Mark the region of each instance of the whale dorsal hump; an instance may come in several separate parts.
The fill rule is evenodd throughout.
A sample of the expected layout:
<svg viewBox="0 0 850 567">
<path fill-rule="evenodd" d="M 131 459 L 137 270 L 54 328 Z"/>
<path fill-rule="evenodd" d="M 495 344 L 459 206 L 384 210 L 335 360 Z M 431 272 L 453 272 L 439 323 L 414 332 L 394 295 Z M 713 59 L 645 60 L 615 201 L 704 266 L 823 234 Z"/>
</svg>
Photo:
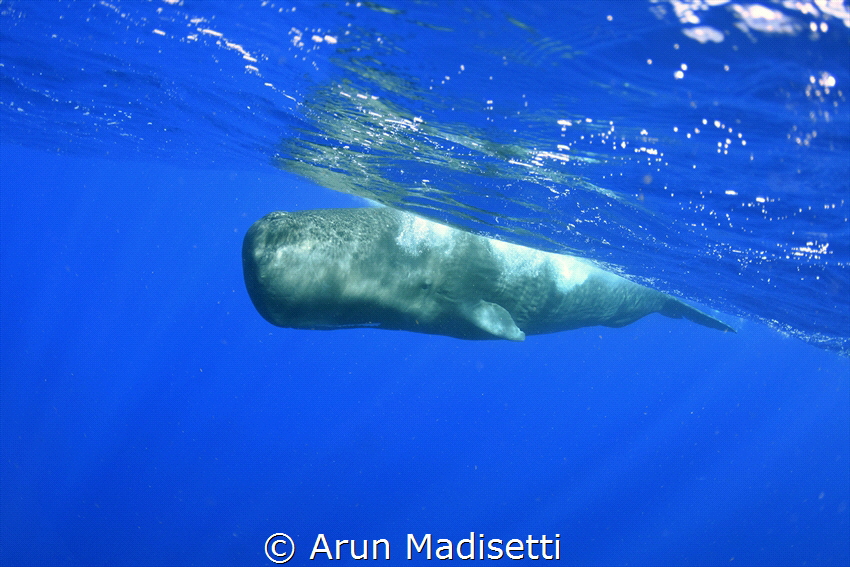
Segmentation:
<svg viewBox="0 0 850 567">
<path fill-rule="evenodd" d="M 499 305 L 481 300 L 476 303 L 465 308 L 463 313 L 471 323 L 482 330 L 496 337 L 516 341 L 523 341 L 525 338 L 525 333 L 519 329 L 508 311 Z"/>
</svg>

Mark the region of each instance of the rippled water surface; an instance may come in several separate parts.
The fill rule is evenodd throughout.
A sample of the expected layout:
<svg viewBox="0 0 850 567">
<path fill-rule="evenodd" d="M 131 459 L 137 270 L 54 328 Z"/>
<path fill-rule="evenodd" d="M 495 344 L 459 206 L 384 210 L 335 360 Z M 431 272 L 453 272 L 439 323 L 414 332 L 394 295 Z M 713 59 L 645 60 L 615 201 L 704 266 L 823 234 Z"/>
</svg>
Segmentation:
<svg viewBox="0 0 850 567">
<path fill-rule="evenodd" d="M 203 167 L 249 167 L 270 163 L 336 190 L 360 195 L 493 236 L 541 248 L 587 256 L 640 281 L 735 315 L 758 320 L 827 348 L 846 351 L 850 334 L 850 231 L 848 221 L 850 146 L 848 11 L 840 1 L 744 5 L 725 2 L 501 3 L 282 3 L 269 2 L 35 3 L 3 2 L 2 114 L 6 139 L 54 151 L 125 158 L 141 156 Z"/>
</svg>

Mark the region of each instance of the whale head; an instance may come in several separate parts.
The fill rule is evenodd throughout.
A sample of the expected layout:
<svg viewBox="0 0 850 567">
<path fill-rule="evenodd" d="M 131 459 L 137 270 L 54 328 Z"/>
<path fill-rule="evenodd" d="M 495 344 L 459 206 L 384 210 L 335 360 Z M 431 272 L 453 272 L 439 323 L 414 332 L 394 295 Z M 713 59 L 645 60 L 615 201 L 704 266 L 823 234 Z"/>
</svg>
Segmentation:
<svg viewBox="0 0 850 567">
<path fill-rule="evenodd" d="M 486 269 L 489 251 L 475 248 L 479 241 L 464 233 L 407 215 L 399 216 L 396 212 L 358 217 L 356 223 L 343 211 L 326 210 L 300 213 L 274 212 L 256 222 L 247 233 L 243 245 L 243 266 L 247 290 L 258 312 L 276 326 L 309 329 L 336 329 L 350 327 L 375 327 L 410 330 L 468 338 L 503 338 L 521 341 L 524 337 L 506 310 L 481 298 L 477 290 L 497 276 Z"/>
</svg>

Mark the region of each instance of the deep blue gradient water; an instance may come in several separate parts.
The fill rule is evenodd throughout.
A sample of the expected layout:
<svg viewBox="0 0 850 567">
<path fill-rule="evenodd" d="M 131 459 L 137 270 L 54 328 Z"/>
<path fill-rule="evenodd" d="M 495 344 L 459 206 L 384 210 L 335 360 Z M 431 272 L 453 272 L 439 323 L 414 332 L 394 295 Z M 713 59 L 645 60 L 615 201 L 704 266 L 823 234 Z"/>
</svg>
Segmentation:
<svg viewBox="0 0 850 567">
<path fill-rule="evenodd" d="M 489 540 L 560 535 L 560 560 L 473 560 L 477 563 L 592 565 L 848 565 L 850 559 L 850 362 L 846 356 L 850 326 L 848 196 L 850 173 L 850 45 L 846 7 L 839 3 L 543 3 L 1 2 L 0 13 L 0 563 L 6 565 L 271 565 L 263 545 L 274 532 L 289 533 L 298 549 L 290 565 L 359 564 L 343 550 L 342 560 L 308 559 L 316 539 L 388 539 L 393 559 L 367 563 L 429 565 L 454 561 L 406 559 L 406 534 L 459 541 L 474 532 Z M 354 194 L 410 209 L 466 228 L 552 250 L 580 253 L 656 287 L 708 305 L 739 331 L 735 336 L 654 315 L 622 329 L 593 328 L 530 338 L 524 343 L 480 342 L 375 330 L 312 332 L 273 328 L 256 314 L 242 284 L 240 246 L 247 227 L 270 210 L 364 205 Z"/>
</svg>

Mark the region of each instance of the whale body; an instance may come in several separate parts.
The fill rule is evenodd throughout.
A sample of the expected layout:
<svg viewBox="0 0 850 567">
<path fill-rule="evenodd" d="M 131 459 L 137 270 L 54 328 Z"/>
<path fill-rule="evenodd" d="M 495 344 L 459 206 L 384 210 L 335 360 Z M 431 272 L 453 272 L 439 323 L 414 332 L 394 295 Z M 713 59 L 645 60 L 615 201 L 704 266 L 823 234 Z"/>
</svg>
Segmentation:
<svg viewBox="0 0 850 567">
<path fill-rule="evenodd" d="M 600 325 L 619 328 L 652 313 L 683 319 L 723 331 L 735 331 L 725 323 L 666 294 L 629 281 L 577 257 L 545 252 L 484 237 L 449 227 L 395 209 L 380 207 L 271 213 L 252 225 L 243 240 L 243 269 L 247 290 L 259 314 L 276 326 L 304 329 L 330 329 L 372 327 L 444 335 L 465 339 L 504 339 L 522 341 L 526 336 Z"/>
</svg>

